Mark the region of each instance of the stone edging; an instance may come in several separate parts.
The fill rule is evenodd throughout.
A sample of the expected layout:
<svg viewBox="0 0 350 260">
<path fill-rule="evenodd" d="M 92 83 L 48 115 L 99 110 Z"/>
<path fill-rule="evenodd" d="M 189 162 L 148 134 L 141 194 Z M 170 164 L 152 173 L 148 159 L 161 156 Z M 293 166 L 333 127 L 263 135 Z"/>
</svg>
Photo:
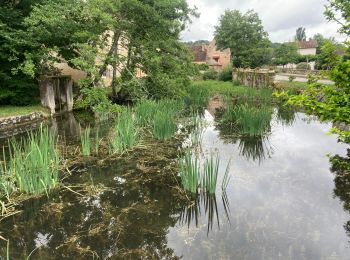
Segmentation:
<svg viewBox="0 0 350 260">
<path fill-rule="evenodd" d="M 16 127 L 21 125 L 28 124 L 43 120 L 47 118 L 49 116 L 41 112 L 34 112 L 26 115 L 14 116 L 10 117 L 0 118 L 0 130 L 5 130 L 12 127 Z"/>
</svg>

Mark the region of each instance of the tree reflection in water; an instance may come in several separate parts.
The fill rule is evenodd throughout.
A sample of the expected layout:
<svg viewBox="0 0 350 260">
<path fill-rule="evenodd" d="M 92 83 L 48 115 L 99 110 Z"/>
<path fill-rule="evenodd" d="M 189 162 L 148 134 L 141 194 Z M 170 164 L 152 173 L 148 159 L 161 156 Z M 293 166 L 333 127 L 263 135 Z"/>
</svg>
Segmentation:
<svg viewBox="0 0 350 260">
<path fill-rule="evenodd" d="M 350 157 L 350 149 L 348 149 L 346 158 L 338 155 L 330 157 L 331 167 L 331 171 L 336 175 L 334 180 L 335 184 L 334 195 L 340 199 L 344 203 L 343 206 L 346 211 L 350 212 Z M 349 237 L 350 237 L 350 220 L 344 224 L 344 227 Z"/>
<path fill-rule="evenodd" d="M 277 115 L 276 115 L 278 122 L 279 122 L 283 125 L 288 126 L 292 126 L 296 119 L 296 108 L 293 106 L 285 104 L 281 104 L 277 109 Z"/>
<path fill-rule="evenodd" d="M 204 215 L 207 219 L 207 236 L 213 228 L 215 221 L 217 224 L 217 226 L 220 230 L 220 220 L 219 216 L 218 211 L 217 199 L 215 194 L 199 193 L 191 202 L 191 203 L 183 207 L 182 211 L 180 215 L 180 222 L 183 225 L 187 225 L 189 229 L 192 223 L 197 227 L 199 226 L 199 220 L 201 216 L 203 209 L 204 211 Z M 226 217 L 228 222 L 230 223 L 230 207 L 226 192 L 221 195 Z"/>
</svg>

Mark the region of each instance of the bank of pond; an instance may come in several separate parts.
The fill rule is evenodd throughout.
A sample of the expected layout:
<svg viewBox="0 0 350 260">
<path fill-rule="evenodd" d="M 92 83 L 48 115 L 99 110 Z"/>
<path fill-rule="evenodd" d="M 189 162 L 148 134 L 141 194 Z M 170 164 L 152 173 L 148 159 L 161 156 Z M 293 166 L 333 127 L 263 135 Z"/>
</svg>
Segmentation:
<svg viewBox="0 0 350 260">
<path fill-rule="evenodd" d="M 337 138 L 326 134 L 333 124 L 322 123 L 315 117 L 304 114 L 273 95 L 273 90 L 266 88 L 256 89 L 215 82 L 200 82 L 193 85 L 182 99 L 140 100 L 115 115 L 103 115 L 98 119 L 85 114 L 66 114 L 56 118 L 56 123 L 7 140 L 2 140 L 2 161 L 0 167 L 1 220 L 0 225 L 0 256 L 16 259 L 108 259 L 121 258 L 184 259 L 214 258 L 265 259 L 320 259 L 334 256 L 341 260 L 350 255 L 348 244 L 350 231 L 349 197 L 348 146 L 337 142 Z"/>
</svg>

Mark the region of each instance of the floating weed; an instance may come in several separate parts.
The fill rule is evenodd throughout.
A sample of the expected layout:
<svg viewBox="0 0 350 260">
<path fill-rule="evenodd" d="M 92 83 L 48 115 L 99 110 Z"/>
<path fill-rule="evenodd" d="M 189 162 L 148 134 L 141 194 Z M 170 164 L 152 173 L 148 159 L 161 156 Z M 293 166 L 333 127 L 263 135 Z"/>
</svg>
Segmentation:
<svg viewBox="0 0 350 260">
<path fill-rule="evenodd" d="M 84 129 L 84 130 L 80 132 L 80 136 L 82 149 L 82 154 L 85 156 L 90 156 L 91 154 L 91 141 L 90 137 L 91 129 L 92 128 L 88 127 Z"/>
<path fill-rule="evenodd" d="M 191 151 L 187 151 L 183 157 L 181 158 L 179 162 L 180 166 L 180 175 L 182 183 L 184 189 L 194 194 L 198 193 L 198 189 L 200 182 L 200 166 L 198 157 L 195 156 Z"/>
<path fill-rule="evenodd" d="M 130 109 L 128 109 L 120 114 L 116 122 L 114 130 L 114 136 L 111 141 L 109 151 L 112 154 L 118 152 L 122 152 L 133 147 L 137 144 L 138 140 L 138 129 L 136 125 L 136 121 Z"/>
</svg>

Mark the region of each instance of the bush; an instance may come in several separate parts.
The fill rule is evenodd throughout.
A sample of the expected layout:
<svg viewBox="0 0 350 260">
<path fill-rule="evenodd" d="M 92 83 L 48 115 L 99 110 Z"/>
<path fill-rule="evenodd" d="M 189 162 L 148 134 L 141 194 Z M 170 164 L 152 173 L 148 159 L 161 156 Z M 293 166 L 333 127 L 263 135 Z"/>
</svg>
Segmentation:
<svg viewBox="0 0 350 260">
<path fill-rule="evenodd" d="M 206 71 L 203 75 L 203 80 L 217 80 L 218 78 L 218 72 L 214 70 L 210 69 L 212 70 Z"/>
<path fill-rule="evenodd" d="M 218 75 L 218 80 L 223 81 L 232 81 L 232 73 L 233 69 L 232 66 L 227 66 L 227 67 L 222 70 L 224 71 L 221 71 Z"/>
<path fill-rule="evenodd" d="M 299 70 L 310 70 L 311 68 L 309 64 L 305 62 L 300 62 L 302 63 L 297 64 L 296 69 Z"/>
</svg>

